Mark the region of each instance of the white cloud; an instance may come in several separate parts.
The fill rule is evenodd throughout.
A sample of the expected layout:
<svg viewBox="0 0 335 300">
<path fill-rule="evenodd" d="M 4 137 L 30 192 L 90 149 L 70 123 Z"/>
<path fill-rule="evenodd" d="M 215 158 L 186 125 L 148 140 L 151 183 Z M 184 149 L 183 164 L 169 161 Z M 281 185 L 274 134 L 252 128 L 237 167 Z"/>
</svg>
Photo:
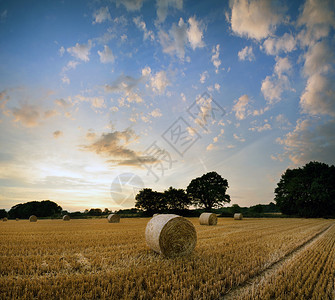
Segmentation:
<svg viewBox="0 0 335 300">
<path fill-rule="evenodd" d="M 98 51 L 98 55 L 100 56 L 100 62 L 103 63 L 113 63 L 115 59 L 115 58 L 111 49 L 106 45 L 105 44 L 104 49 L 101 53 L 101 51 Z"/>
<path fill-rule="evenodd" d="M 166 88 L 166 87 L 170 85 L 170 83 L 168 79 L 165 71 L 160 71 L 155 74 L 155 75 L 151 77 L 151 82 L 152 90 L 156 92 L 158 92 L 158 94 L 163 94 Z"/>
<path fill-rule="evenodd" d="M 62 57 L 65 52 L 65 49 L 62 45 L 61 48 L 59 50 L 59 55 Z"/>
<path fill-rule="evenodd" d="M 188 24 L 184 22 L 183 18 L 180 18 L 178 24 L 173 24 L 168 34 L 161 29 L 159 32 L 159 37 L 160 43 L 163 49 L 163 52 L 171 55 L 176 54 L 183 61 L 185 57 L 185 48 L 188 43 L 193 50 L 199 47 L 203 47 L 204 45 L 202 39 L 203 35 L 202 31 L 198 28 L 198 22 L 193 18 L 189 18 Z"/>
<path fill-rule="evenodd" d="M 219 92 L 221 87 L 220 84 L 216 83 L 215 82 L 214 88 Z"/>
<path fill-rule="evenodd" d="M 214 46 L 212 50 L 212 55 L 211 60 L 213 64 L 216 69 L 216 73 L 220 72 L 218 71 L 221 64 L 221 60 L 219 58 L 220 50 L 220 46 L 218 43 L 215 48 Z"/>
<path fill-rule="evenodd" d="M 115 0 L 117 7 L 121 6 L 120 5 L 120 4 L 124 5 L 124 6 L 127 10 L 128 11 L 138 11 L 142 8 L 143 2 L 146 0 Z"/>
<path fill-rule="evenodd" d="M 307 0 L 304 5 L 303 11 L 298 21 L 298 25 L 307 27 L 305 28 L 307 29 L 302 31 L 299 37 L 303 45 L 307 45 L 311 46 L 321 39 L 328 36 L 331 28 L 335 28 L 335 2 L 331 0 L 322 0 L 318 1 L 314 0 Z"/>
<path fill-rule="evenodd" d="M 133 21 L 138 28 L 138 29 L 142 30 L 144 34 L 143 38 L 144 40 L 151 39 L 149 40 L 154 41 L 155 37 L 153 31 L 149 30 L 147 30 L 146 23 L 138 16 L 133 18 Z"/>
<path fill-rule="evenodd" d="M 290 34 L 289 33 L 285 33 L 282 37 L 278 38 L 273 38 L 271 37 L 265 40 L 261 49 L 264 49 L 267 54 L 270 55 L 277 55 L 282 52 L 287 53 L 291 52 L 296 49 L 297 40 Z"/>
<path fill-rule="evenodd" d="M 89 59 L 90 50 L 92 46 L 92 42 L 90 39 L 87 44 L 83 44 L 75 43 L 77 44 L 73 47 L 67 48 L 67 51 L 74 57 L 78 59 L 82 60 L 86 62 L 90 60 Z"/>
<path fill-rule="evenodd" d="M 181 93 L 180 95 L 182 99 L 183 102 L 186 102 L 186 97 L 184 93 Z"/>
<path fill-rule="evenodd" d="M 169 7 L 174 8 L 180 10 L 182 10 L 183 6 L 183 0 L 157 0 L 156 4 L 157 8 L 157 12 L 158 22 L 160 23 L 164 22 L 167 16 Z"/>
<path fill-rule="evenodd" d="M 309 48 L 309 49 L 305 56 L 304 72 L 308 77 L 307 83 L 304 91 L 300 98 L 300 102 L 303 112 L 313 115 L 321 114 L 335 116 L 335 88 L 334 84 L 335 78 L 335 69 L 334 71 L 335 57 L 334 52 L 325 40 L 317 43 Z"/>
<path fill-rule="evenodd" d="M 93 13 L 94 21 L 92 22 L 93 24 L 100 23 L 101 23 L 107 20 L 111 21 L 111 18 L 108 7 L 102 7 L 98 10 L 97 10 Z"/>
<path fill-rule="evenodd" d="M 240 51 L 238 53 L 239 60 L 247 60 L 251 61 L 255 60 L 255 57 L 253 53 L 253 48 L 251 46 L 247 46 L 245 47 Z"/>
<path fill-rule="evenodd" d="M 245 142 L 245 139 L 241 137 L 240 137 L 236 134 L 234 133 L 233 135 L 234 139 L 241 142 Z"/>
<path fill-rule="evenodd" d="M 162 115 L 162 114 L 159 108 L 157 108 L 151 112 L 150 115 L 155 118 L 163 116 Z"/>
<path fill-rule="evenodd" d="M 208 71 L 204 71 L 200 76 L 200 82 L 203 84 L 209 76 Z"/>
<path fill-rule="evenodd" d="M 241 120 L 245 119 L 246 115 L 246 109 L 248 105 L 249 101 L 249 99 L 248 95 L 243 95 L 236 101 L 235 99 L 236 104 L 234 105 L 232 110 L 235 112 L 236 119 Z"/>
<path fill-rule="evenodd" d="M 209 151 L 213 150 L 214 146 L 212 143 L 210 144 L 206 147 L 206 150 Z"/>
<path fill-rule="evenodd" d="M 248 129 L 248 130 L 253 131 L 261 132 L 267 130 L 271 130 L 272 128 L 270 124 L 268 123 L 266 123 L 262 126 L 255 126 Z"/>
<path fill-rule="evenodd" d="M 303 164 L 313 160 L 321 161 L 326 163 L 333 164 L 334 160 L 335 146 L 335 121 L 333 120 L 323 122 L 318 124 L 319 120 L 313 119 L 301 119 L 297 121 L 295 129 L 287 134 L 286 134 L 284 138 L 278 138 L 277 142 L 284 146 L 285 151 L 284 155 L 289 157 L 292 162 L 296 164 Z"/>
<path fill-rule="evenodd" d="M 260 40 L 267 37 L 272 34 L 274 30 L 276 25 L 280 22 L 281 16 L 278 12 L 278 7 L 274 7 L 275 3 L 271 1 L 265 0 L 256 0 L 252 1 L 244 0 L 230 0 L 231 14 L 231 19 L 230 17 L 232 31 L 241 36 L 245 36 L 249 38 L 253 38 L 257 40 Z"/>
<path fill-rule="evenodd" d="M 262 82 L 261 90 L 266 101 L 271 105 L 281 100 L 281 96 L 283 92 L 289 90 L 294 91 L 290 85 L 289 80 L 287 75 L 290 74 L 292 68 L 291 64 L 287 58 L 276 58 L 276 64 L 274 68 L 274 72 L 272 76 L 267 76 Z"/>
<path fill-rule="evenodd" d="M 83 102 L 87 102 L 91 103 L 91 107 L 94 108 L 104 108 L 106 107 L 104 99 L 101 97 L 88 97 L 81 95 L 76 95 L 75 98 L 75 100 Z"/>
<path fill-rule="evenodd" d="M 199 27 L 199 23 L 196 21 L 195 17 L 190 17 L 188 21 L 189 25 L 190 25 L 188 30 L 187 31 L 187 36 L 193 50 L 194 50 L 199 47 L 199 48 L 204 47 L 204 43 L 202 39 L 203 37 L 203 33 L 200 29 Z"/>
</svg>

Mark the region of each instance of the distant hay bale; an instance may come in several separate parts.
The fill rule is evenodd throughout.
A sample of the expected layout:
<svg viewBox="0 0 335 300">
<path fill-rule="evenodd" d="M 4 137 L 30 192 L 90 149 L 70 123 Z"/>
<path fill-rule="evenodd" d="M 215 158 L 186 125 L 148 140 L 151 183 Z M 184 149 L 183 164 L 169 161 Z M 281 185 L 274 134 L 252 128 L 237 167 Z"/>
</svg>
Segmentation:
<svg viewBox="0 0 335 300">
<path fill-rule="evenodd" d="M 120 221 L 120 216 L 116 214 L 110 214 L 107 219 L 109 223 L 119 223 Z"/>
<path fill-rule="evenodd" d="M 234 215 L 234 219 L 237 220 L 242 220 L 243 218 L 243 217 L 242 213 L 235 213 Z"/>
<path fill-rule="evenodd" d="M 5 217 L 1 220 L 4 222 L 8 221 L 8 218 Z"/>
<path fill-rule="evenodd" d="M 168 257 L 174 257 L 188 255 L 194 250 L 197 240 L 197 236 L 195 228 L 191 222 L 180 216 L 173 214 L 160 214 L 151 219 L 146 226 L 145 236 L 147 245 L 156 252 Z"/>
<path fill-rule="evenodd" d="M 29 221 L 32 222 L 37 222 L 37 217 L 34 215 L 33 215 L 29 217 Z"/>
<path fill-rule="evenodd" d="M 64 215 L 63 217 L 63 221 L 70 221 L 70 216 L 68 215 Z"/>
<path fill-rule="evenodd" d="M 19 221 L 19 218 L 14 219 L 17 221 Z"/>
<path fill-rule="evenodd" d="M 217 218 L 216 214 L 212 213 L 202 213 L 199 218 L 200 225 L 216 225 L 217 223 Z"/>
</svg>

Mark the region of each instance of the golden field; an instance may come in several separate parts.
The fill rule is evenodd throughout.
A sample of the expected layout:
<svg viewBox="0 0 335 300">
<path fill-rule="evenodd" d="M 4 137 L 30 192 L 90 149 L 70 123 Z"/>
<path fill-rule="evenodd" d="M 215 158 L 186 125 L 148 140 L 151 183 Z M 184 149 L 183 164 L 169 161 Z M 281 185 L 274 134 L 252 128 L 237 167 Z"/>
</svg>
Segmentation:
<svg viewBox="0 0 335 300">
<path fill-rule="evenodd" d="M 334 220 L 314 219 L 245 219 L 241 221 L 219 217 L 217 226 L 200 226 L 197 218 L 188 219 L 196 226 L 198 241 L 193 255 L 172 259 L 165 258 L 146 247 L 144 232 L 149 218 L 135 219 L 121 219 L 121 223 L 108 223 L 106 219 L 73 220 L 66 222 L 59 220 L 39 220 L 35 223 L 31 223 L 26 220 L 0 222 L 0 299 L 216 299 L 232 297 L 238 290 L 237 299 L 335 299 L 335 231 Z M 278 267 L 275 262 L 282 262 Z"/>
</svg>

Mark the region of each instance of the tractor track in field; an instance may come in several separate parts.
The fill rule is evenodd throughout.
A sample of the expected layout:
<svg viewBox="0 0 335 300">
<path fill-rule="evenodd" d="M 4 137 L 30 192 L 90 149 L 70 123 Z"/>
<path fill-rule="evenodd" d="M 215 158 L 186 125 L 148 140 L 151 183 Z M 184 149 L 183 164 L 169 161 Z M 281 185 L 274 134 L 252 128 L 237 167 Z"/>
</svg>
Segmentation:
<svg viewBox="0 0 335 300">
<path fill-rule="evenodd" d="M 224 294 L 223 297 L 224 300 L 239 299 L 239 295 L 244 291 L 251 287 L 252 285 L 257 284 L 266 276 L 269 276 L 273 274 L 283 265 L 290 259 L 295 256 L 307 249 L 309 246 L 323 236 L 326 232 L 332 228 L 335 224 L 331 224 L 314 235 L 302 244 L 292 250 L 276 261 L 271 264 L 259 273 L 249 278 L 249 279 L 237 286 L 232 288 L 228 293 Z"/>
</svg>

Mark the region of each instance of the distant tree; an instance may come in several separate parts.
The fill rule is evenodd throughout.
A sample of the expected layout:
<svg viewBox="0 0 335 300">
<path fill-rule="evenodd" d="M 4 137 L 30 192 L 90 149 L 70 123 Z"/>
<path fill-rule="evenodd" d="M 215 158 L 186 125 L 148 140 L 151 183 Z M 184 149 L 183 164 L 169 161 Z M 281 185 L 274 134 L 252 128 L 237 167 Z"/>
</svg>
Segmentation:
<svg viewBox="0 0 335 300">
<path fill-rule="evenodd" d="M 184 189 L 178 189 L 171 187 L 169 189 L 164 191 L 163 196 L 168 209 L 178 209 L 176 210 L 186 209 L 191 203 L 191 202 Z"/>
<path fill-rule="evenodd" d="M 99 208 L 93 208 L 89 210 L 88 215 L 93 216 L 101 216 L 102 214 L 102 210 Z"/>
<path fill-rule="evenodd" d="M 136 208 L 145 210 L 149 212 L 153 212 L 163 210 L 167 208 L 167 205 L 163 196 L 162 193 L 153 190 L 149 188 L 145 188 L 141 190 L 140 190 L 136 196 L 135 199 L 136 200 L 135 205 Z"/>
<path fill-rule="evenodd" d="M 275 201 L 282 213 L 290 215 L 298 215 L 302 217 L 314 217 L 335 216 L 335 165 L 329 166 L 326 164 L 318 162 L 310 162 L 301 168 L 293 169 L 287 169 L 281 178 L 275 190 Z"/>
<path fill-rule="evenodd" d="M 8 215 L 5 209 L 0 209 L 0 218 L 4 218 L 9 216 Z"/>
<path fill-rule="evenodd" d="M 230 210 L 232 214 L 239 213 L 241 212 L 241 207 L 237 204 L 233 204 L 230 208 Z"/>
<path fill-rule="evenodd" d="M 103 212 L 103 214 L 109 214 L 109 212 L 110 212 L 108 208 L 105 208 Z"/>
<path fill-rule="evenodd" d="M 263 213 L 264 209 L 263 210 L 263 205 L 259 204 L 256 205 L 251 207 L 250 207 L 253 212 L 258 213 Z"/>
<path fill-rule="evenodd" d="M 44 200 L 42 201 L 33 201 L 22 204 L 18 204 L 12 207 L 8 213 L 11 218 L 28 218 L 32 215 L 36 215 L 38 217 L 48 217 L 61 215 L 62 209 L 63 208 L 56 203 L 52 201 L 48 200 Z"/>
<path fill-rule="evenodd" d="M 195 206 L 203 207 L 209 210 L 213 208 L 217 208 L 221 207 L 226 203 L 230 203 L 230 196 L 226 192 L 228 185 L 228 181 L 215 172 L 210 172 L 200 177 L 193 179 L 187 188 L 187 194 L 190 198 L 192 202 Z"/>
</svg>

